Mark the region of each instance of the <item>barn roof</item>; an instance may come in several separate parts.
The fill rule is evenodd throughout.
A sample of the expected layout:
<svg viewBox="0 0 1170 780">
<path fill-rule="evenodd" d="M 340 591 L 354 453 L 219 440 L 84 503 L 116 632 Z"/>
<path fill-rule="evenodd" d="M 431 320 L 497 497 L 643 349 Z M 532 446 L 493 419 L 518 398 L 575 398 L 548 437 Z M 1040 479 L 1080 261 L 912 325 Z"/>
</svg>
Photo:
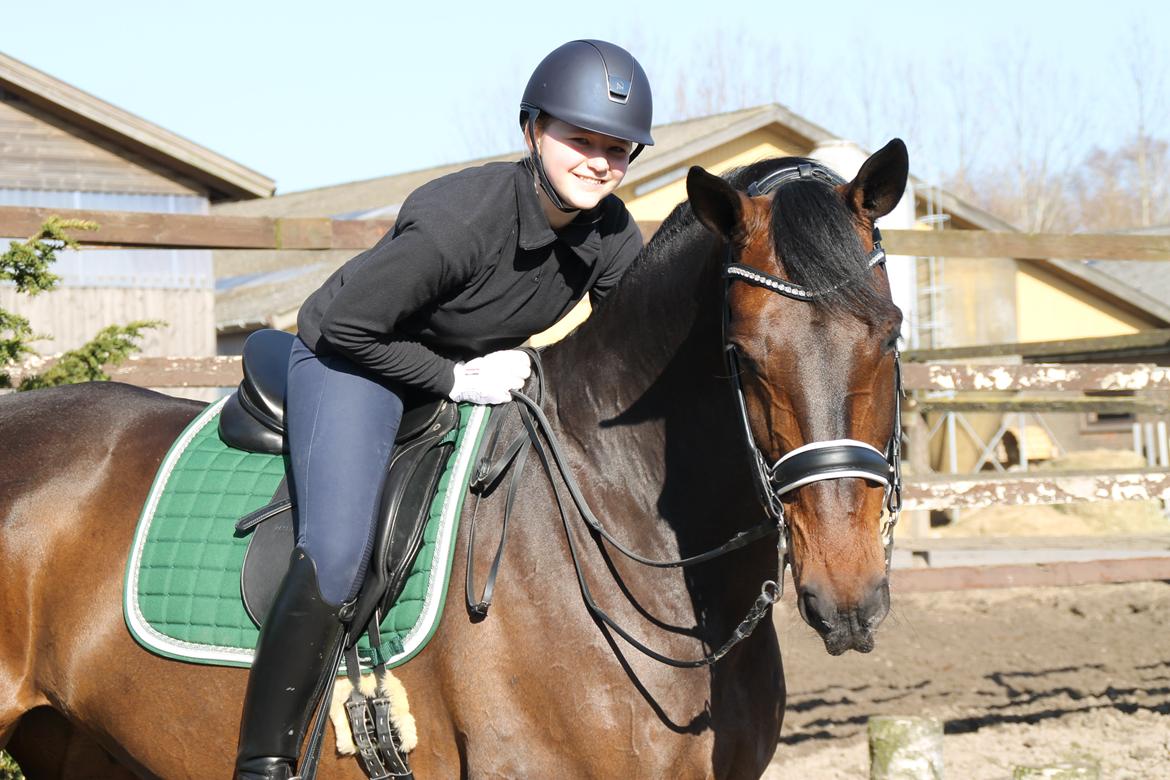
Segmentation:
<svg viewBox="0 0 1170 780">
<path fill-rule="evenodd" d="M 273 180 L 240 164 L 0 52 L 0 90 L 108 140 L 116 145 L 148 158 L 207 187 L 213 199 L 265 198 L 276 189 Z"/>
<path fill-rule="evenodd" d="M 1107 261 L 1089 259 L 1081 267 L 1099 276 L 1094 277 L 1102 280 L 1102 284 L 1112 283 L 1121 294 L 1137 299 L 1146 310 L 1159 312 L 1162 319 L 1170 323 L 1170 261 L 1111 260 Z M 1130 235 L 1139 234 L 1170 235 L 1170 224 L 1117 232 Z"/>
</svg>

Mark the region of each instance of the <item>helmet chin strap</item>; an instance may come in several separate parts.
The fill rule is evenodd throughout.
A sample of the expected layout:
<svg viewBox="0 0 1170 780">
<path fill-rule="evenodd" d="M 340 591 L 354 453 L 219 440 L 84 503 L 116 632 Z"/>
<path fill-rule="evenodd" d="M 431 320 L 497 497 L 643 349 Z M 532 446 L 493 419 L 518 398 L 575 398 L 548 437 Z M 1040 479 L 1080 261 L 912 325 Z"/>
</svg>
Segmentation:
<svg viewBox="0 0 1170 780">
<path fill-rule="evenodd" d="M 532 146 L 532 150 L 529 160 L 529 164 L 534 170 L 540 186 L 553 205 L 563 213 L 573 213 L 581 210 L 578 208 L 567 206 L 548 178 L 541 159 L 535 136 L 534 129 L 538 112 L 530 112 L 526 123 L 528 135 Z"/>
</svg>

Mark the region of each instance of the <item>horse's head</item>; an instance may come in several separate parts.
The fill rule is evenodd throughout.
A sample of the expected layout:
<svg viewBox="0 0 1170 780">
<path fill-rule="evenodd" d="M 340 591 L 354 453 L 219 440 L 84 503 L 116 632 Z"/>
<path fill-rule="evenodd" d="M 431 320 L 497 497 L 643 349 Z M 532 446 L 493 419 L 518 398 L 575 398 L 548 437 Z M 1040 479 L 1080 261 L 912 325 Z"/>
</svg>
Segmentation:
<svg viewBox="0 0 1170 780">
<path fill-rule="evenodd" d="M 790 559 L 802 617 L 821 634 L 829 653 L 872 650 L 874 632 L 889 610 L 889 590 L 881 527 L 895 451 L 888 449 L 896 432 L 897 348 L 902 312 L 893 304 L 880 250 L 875 248 L 874 220 L 894 209 L 906 186 L 908 160 L 905 145 L 897 138 L 867 160 L 851 183 L 804 159 L 790 158 L 756 165 L 731 177 L 750 194 L 698 168 L 692 168 L 687 181 L 689 199 L 699 221 L 723 240 L 729 251 L 725 342 L 732 347 L 732 366 L 742 388 L 743 408 L 760 464 L 760 479 L 773 513 L 788 525 Z"/>
</svg>

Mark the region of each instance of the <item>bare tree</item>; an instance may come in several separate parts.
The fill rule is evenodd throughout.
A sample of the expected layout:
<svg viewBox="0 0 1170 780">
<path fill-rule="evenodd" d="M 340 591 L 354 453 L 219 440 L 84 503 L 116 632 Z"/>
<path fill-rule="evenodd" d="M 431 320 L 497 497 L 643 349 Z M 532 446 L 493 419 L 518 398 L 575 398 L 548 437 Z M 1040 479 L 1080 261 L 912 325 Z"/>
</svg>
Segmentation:
<svg viewBox="0 0 1170 780">
<path fill-rule="evenodd" d="M 913 47 L 890 47 L 876 57 L 868 38 L 840 48 L 827 64 L 811 56 L 805 39 L 746 28 L 715 28 L 691 39 L 651 34 L 649 24 L 628 24 L 619 43 L 638 55 L 654 85 L 657 124 L 701 117 L 777 102 L 827 129 L 874 149 L 893 136 L 903 137 L 911 148 L 915 171 L 1026 231 L 1055 231 L 1143 226 L 1170 220 L 1165 204 L 1170 202 L 1166 133 L 1169 111 L 1165 52 L 1143 28 L 1136 28 L 1118 61 L 1118 72 L 1099 79 L 1127 87 L 1116 91 L 1114 112 L 1102 111 L 1109 98 L 1086 93 L 1091 83 L 1077 83 L 1077 70 L 1068 64 L 1034 56 L 1028 38 L 1003 39 L 986 52 L 974 51 L 939 62 Z M 520 149 L 523 143 L 510 110 L 493 117 L 473 117 L 460 129 L 469 158 Z M 485 83 L 479 91 L 493 93 L 491 105 L 514 106 L 532 64 L 517 61 L 506 76 Z M 1121 147 L 1086 148 L 1085 139 L 1101 137 L 1101 116 L 1130 116 L 1134 131 Z"/>
<path fill-rule="evenodd" d="M 1155 171 L 1151 155 L 1155 141 L 1151 136 L 1151 124 L 1166 117 L 1166 66 L 1164 50 L 1160 43 L 1151 40 L 1148 27 L 1135 25 L 1131 30 L 1124 53 L 1129 78 L 1130 98 L 1135 126 L 1135 136 L 1128 146 L 1132 147 L 1136 177 L 1134 184 L 1138 191 L 1138 227 L 1149 227 L 1153 222 Z"/>
<path fill-rule="evenodd" d="M 1096 149 L 1090 153 L 1075 178 L 1071 192 L 1077 213 L 1079 229 L 1102 231 L 1148 227 L 1152 225 L 1170 224 L 1170 143 L 1136 134 L 1128 143 L 1116 150 Z"/>
</svg>

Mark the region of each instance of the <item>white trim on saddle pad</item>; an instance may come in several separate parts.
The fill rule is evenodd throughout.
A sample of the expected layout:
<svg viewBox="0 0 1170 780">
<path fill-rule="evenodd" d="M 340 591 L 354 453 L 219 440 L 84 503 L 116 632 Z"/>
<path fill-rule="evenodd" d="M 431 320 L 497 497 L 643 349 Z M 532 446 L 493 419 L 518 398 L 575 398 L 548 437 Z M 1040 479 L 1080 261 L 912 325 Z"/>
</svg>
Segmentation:
<svg viewBox="0 0 1170 780">
<path fill-rule="evenodd" d="M 255 654 L 252 649 L 189 642 L 161 633 L 147 621 L 138 601 L 140 569 L 145 545 L 157 507 L 178 461 L 197 434 L 209 423 L 215 421 L 227 397 L 204 409 L 188 426 L 172 446 L 160 467 L 143 508 L 134 537 L 124 585 L 124 614 L 129 629 L 139 643 L 161 655 L 182 660 L 249 667 Z M 440 514 L 433 561 L 428 577 L 420 617 L 404 638 L 402 651 L 388 660 L 390 666 L 400 665 L 418 652 L 434 632 L 440 617 L 451 566 L 458 520 L 473 458 L 478 450 L 479 440 L 491 408 L 477 405 L 472 410 L 457 449 Z"/>
</svg>

